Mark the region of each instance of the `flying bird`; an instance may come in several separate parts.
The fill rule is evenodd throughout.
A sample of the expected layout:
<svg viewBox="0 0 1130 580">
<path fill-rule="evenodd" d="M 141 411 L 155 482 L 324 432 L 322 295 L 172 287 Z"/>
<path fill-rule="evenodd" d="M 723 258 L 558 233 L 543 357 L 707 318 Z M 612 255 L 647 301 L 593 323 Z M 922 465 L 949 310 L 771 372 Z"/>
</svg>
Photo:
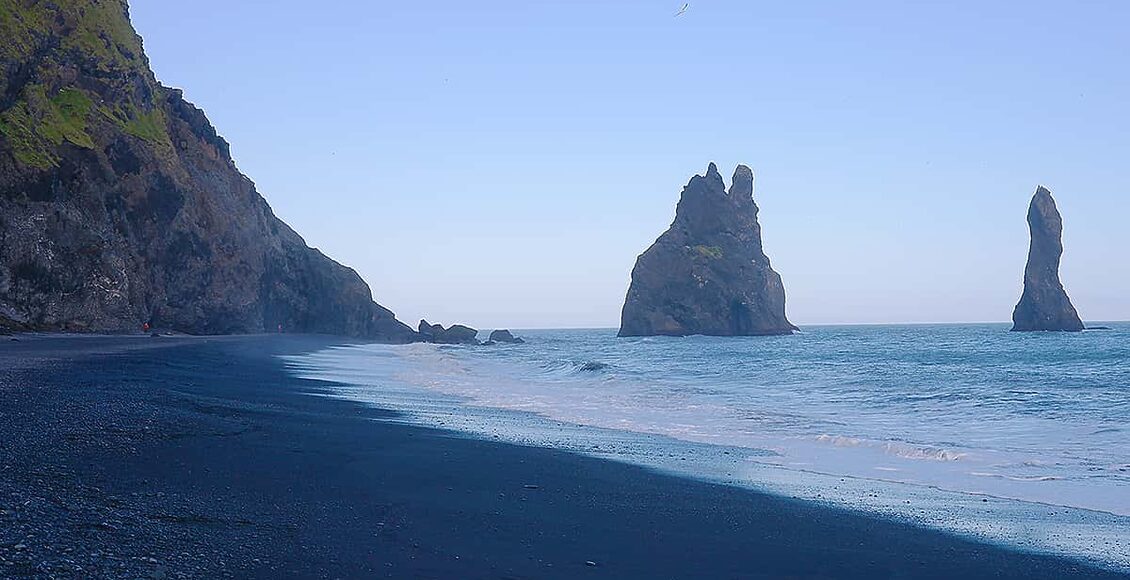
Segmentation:
<svg viewBox="0 0 1130 580">
<path fill-rule="evenodd" d="M 675 17 L 677 17 L 682 15 L 688 11 L 689 7 L 689 3 L 684 3 L 677 13 L 676 12 Z"/>
</svg>

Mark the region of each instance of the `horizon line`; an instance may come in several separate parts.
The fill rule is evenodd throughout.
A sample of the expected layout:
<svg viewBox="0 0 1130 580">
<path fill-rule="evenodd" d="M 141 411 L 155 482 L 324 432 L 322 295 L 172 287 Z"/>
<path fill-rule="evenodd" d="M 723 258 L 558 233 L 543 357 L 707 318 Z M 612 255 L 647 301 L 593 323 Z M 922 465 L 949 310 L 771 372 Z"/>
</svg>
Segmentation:
<svg viewBox="0 0 1130 580">
<path fill-rule="evenodd" d="M 944 322 L 839 322 L 817 323 L 794 323 L 802 327 L 839 327 L 862 326 L 963 326 L 986 325 L 1008 325 L 1014 323 L 1011 321 L 948 321 Z M 480 330 L 491 330 L 506 329 L 514 331 L 578 330 L 618 330 L 620 326 L 566 326 L 554 327 L 542 326 L 536 327 L 506 326 L 493 327 L 483 326 Z M 1128 324 L 1130 320 L 1092 320 L 1087 322 L 1094 324 Z"/>
</svg>

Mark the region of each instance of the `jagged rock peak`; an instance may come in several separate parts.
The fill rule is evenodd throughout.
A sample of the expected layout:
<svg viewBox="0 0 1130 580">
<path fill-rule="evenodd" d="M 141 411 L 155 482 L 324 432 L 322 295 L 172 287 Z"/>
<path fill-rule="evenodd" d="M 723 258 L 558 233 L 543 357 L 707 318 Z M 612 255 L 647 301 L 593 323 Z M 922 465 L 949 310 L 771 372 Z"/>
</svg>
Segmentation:
<svg viewBox="0 0 1130 580">
<path fill-rule="evenodd" d="M 752 197 L 754 192 L 754 173 L 747 165 L 738 165 L 732 178 L 729 195 L 737 201 L 752 201 Z"/>
<path fill-rule="evenodd" d="M 757 206 L 753 199 L 753 171 L 742 164 L 735 170 L 731 190 L 727 191 L 715 164 L 711 162 L 704 176 L 694 175 L 683 190 L 672 226 L 637 260 L 622 315 L 620 336 L 675 335 L 701 334 L 726 336 L 790 334 L 796 329 L 785 316 L 785 293 L 780 277 L 772 268 L 763 250 Z"/>
<path fill-rule="evenodd" d="M 1031 237 L 1028 261 L 1025 269 L 1023 294 L 1013 313 L 1014 331 L 1082 331 L 1085 327 L 1065 290 L 1060 278 L 1060 265 L 1064 249 L 1062 241 L 1063 220 L 1050 191 L 1045 186 L 1039 186 L 1032 199 L 1027 216 Z"/>
</svg>

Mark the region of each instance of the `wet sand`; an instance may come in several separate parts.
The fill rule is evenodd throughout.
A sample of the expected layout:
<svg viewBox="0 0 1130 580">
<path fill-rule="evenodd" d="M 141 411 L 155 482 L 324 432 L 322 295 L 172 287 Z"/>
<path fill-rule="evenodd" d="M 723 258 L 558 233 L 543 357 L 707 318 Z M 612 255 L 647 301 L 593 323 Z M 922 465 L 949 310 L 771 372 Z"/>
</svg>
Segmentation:
<svg viewBox="0 0 1130 580">
<path fill-rule="evenodd" d="M 307 352 L 341 341 L 326 337 L 120 338 L 23 336 L 19 342 L 0 340 L 0 577 L 211 578 L 878 578 L 1127 578 L 1066 559 L 1020 552 L 848 511 L 662 474 L 639 467 L 558 451 L 477 440 L 454 433 L 388 422 L 395 414 L 324 396 L 327 384 L 291 377 L 274 355 Z"/>
</svg>

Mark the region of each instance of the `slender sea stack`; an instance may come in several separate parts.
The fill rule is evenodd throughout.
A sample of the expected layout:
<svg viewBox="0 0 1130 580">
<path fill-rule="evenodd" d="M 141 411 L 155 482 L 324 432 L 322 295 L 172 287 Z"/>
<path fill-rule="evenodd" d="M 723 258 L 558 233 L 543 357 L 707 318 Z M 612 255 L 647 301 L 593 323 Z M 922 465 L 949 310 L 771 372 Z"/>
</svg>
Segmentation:
<svg viewBox="0 0 1130 580">
<path fill-rule="evenodd" d="M 785 313 L 785 292 L 780 276 L 772 268 L 763 248 L 757 206 L 753 199 L 753 172 L 743 164 L 738 166 L 728 193 L 715 164 L 711 163 L 705 176 L 694 176 L 683 190 L 672 225 L 637 259 L 622 315 L 619 336 L 684 335 L 744 336 L 790 334 L 798 329 L 787 320 Z"/>
<path fill-rule="evenodd" d="M 1084 331 L 1084 325 L 1061 283 L 1059 272 L 1063 251 L 1062 236 L 1063 227 L 1062 218 L 1048 189 L 1039 186 L 1031 203 L 1027 218 L 1031 232 L 1031 244 L 1025 273 L 1023 294 L 1013 313 L 1014 331 Z"/>
<path fill-rule="evenodd" d="M 29 330 L 136 332 L 146 325 L 192 333 L 315 332 L 396 341 L 415 341 L 417 334 L 372 300 L 370 289 L 357 273 L 307 246 L 302 237 L 275 216 L 252 182 L 235 168 L 227 142 L 219 136 L 202 111 L 183 99 L 182 92 L 158 84 L 129 20 L 126 0 L 0 0 L 0 327 Z"/>
</svg>

